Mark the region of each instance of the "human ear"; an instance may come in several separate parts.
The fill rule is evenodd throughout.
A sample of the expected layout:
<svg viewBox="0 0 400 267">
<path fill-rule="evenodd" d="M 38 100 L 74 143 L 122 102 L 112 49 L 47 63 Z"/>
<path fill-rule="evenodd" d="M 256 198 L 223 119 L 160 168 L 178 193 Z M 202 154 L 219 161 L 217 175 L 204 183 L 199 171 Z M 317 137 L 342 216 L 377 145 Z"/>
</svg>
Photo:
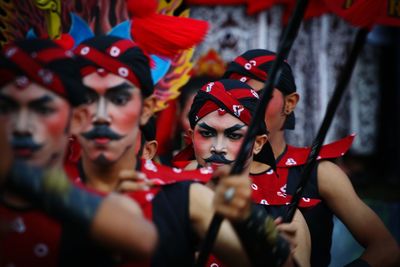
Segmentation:
<svg viewBox="0 0 400 267">
<path fill-rule="evenodd" d="M 266 134 L 262 134 L 264 135 L 257 135 L 255 139 L 255 142 L 253 148 L 253 154 L 255 155 L 259 153 L 268 140 L 268 138 Z"/>
<path fill-rule="evenodd" d="M 156 104 L 156 100 L 155 96 L 151 95 L 143 100 L 143 106 L 142 111 L 140 117 L 140 125 L 145 125 L 153 114 L 154 113 L 154 109 Z"/>
<path fill-rule="evenodd" d="M 146 142 L 145 143 L 143 149 L 142 157 L 143 159 L 147 159 L 152 160 L 155 156 L 157 152 L 158 144 L 159 143 L 155 140 L 150 141 Z"/>
<path fill-rule="evenodd" d="M 285 103 L 284 112 L 288 115 L 294 111 L 294 109 L 295 109 L 300 97 L 298 93 L 296 92 L 289 94 L 284 97 Z"/>
<path fill-rule="evenodd" d="M 187 130 L 187 133 L 191 140 L 192 139 L 193 141 L 194 133 L 193 128 L 192 130 L 191 128 Z"/>
</svg>

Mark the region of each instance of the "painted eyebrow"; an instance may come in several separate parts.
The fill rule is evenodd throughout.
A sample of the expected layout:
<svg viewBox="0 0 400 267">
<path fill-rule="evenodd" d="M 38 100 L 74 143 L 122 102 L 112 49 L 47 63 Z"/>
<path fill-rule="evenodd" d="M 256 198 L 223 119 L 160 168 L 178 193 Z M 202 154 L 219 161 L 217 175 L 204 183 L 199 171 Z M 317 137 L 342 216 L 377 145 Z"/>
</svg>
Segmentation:
<svg viewBox="0 0 400 267">
<path fill-rule="evenodd" d="M 204 122 L 203 122 L 199 124 L 199 128 L 200 127 L 211 132 L 216 132 L 216 130 L 210 126 L 208 125 Z"/>
<path fill-rule="evenodd" d="M 245 124 L 235 124 L 235 125 L 231 127 L 224 130 L 224 134 L 230 134 L 246 126 Z"/>
<path fill-rule="evenodd" d="M 106 95 L 110 94 L 114 94 L 123 91 L 129 91 L 127 90 L 132 89 L 136 88 L 132 85 L 126 82 L 124 82 L 120 84 L 112 87 L 107 88 L 105 95 L 106 93 Z M 94 89 L 90 88 L 88 88 L 87 91 L 91 94 L 98 95 L 98 94 Z"/>
<path fill-rule="evenodd" d="M 129 89 L 133 89 L 136 87 L 128 83 L 124 82 L 120 84 L 112 87 L 109 87 L 106 92 L 106 94 L 111 94 L 115 93 L 128 91 Z"/>
<path fill-rule="evenodd" d="M 18 106 L 18 102 L 14 100 L 14 99 L 10 97 L 0 93 L 0 100 L 1 100 L 8 103 L 9 104 L 13 105 L 14 106 Z"/>
<path fill-rule="evenodd" d="M 46 95 L 36 100 L 31 101 L 29 104 L 30 107 L 35 107 L 45 105 L 45 104 L 54 100 L 54 98 L 50 96 Z"/>
<path fill-rule="evenodd" d="M 234 132 L 246 126 L 245 124 L 236 124 L 224 130 L 224 134 L 229 134 Z M 212 127 L 208 125 L 204 122 L 203 122 L 199 124 L 199 128 L 200 127 L 204 129 L 212 132 L 216 132 L 216 130 Z"/>
</svg>

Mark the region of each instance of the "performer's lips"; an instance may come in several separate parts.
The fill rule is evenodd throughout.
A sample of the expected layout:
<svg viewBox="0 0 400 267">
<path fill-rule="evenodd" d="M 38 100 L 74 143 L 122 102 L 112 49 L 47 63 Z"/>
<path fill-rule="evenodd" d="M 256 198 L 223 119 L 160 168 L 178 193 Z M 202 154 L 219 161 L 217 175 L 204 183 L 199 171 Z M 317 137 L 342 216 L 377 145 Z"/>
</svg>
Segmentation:
<svg viewBox="0 0 400 267">
<path fill-rule="evenodd" d="M 13 148 L 15 156 L 22 158 L 31 158 L 35 152 L 39 150 L 39 149 L 43 146 L 38 144 L 33 141 L 32 137 L 28 136 L 24 137 L 14 137 L 12 140 L 11 144 Z"/>
<path fill-rule="evenodd" d="M 218 154 L 214 154 L 209 157 L 209 158 L 203 160 L 207 163 L 218 167 L 224 165 L 228 165 L 234 162 L 235 161 L 226 159 L 224 155 Z"/>
<path fill-rule="evenodd" d="M 14 152 L 15 156 L 19 157 L 20 158 L 31 158 L 34 152 L 32 149 L 27 149 L 29 148 L 24 149 L 20 148 L 21 149 L 14 149 Z"/>
<path fill-rule="evenodd" d="M 226 165 L 226 164 L 221 163 L 211 162 L 212 163 L 208 163 L 213 167 L 216 168 Z"/>
<path fill-rule="evenodd" d="M 106 137 L 98 137 L 100 138 L 96 138 L 94 139 L 97 144 L 104 145 L 111 141 L 111 139 Z"/>
<path fill-rule="evenodd" d="M 113 131 L 106 125 L 95 125 L 93 129 L 89 131 L 82 134 L 81 135 L 85 138 L 89 140 L 94 140 L 97 144 L 101 145 L 105 145 L 111 141 L 116 140 L 123 138 L 123 136 L 118 134 Z"/>
</svg>

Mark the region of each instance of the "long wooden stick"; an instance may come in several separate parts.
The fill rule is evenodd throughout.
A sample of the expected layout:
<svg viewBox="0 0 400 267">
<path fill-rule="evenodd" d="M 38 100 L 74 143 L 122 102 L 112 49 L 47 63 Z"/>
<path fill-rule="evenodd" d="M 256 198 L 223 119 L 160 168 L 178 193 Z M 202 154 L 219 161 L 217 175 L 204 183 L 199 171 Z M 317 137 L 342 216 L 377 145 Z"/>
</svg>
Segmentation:
<svg viewBox="0 0 400 267">
<path fill-rule="evenodd" d="M 327 133 L 333 120 L 334 115 L 340 103 L 340 101 L 351 77 L 357 58 L 363 47 L 368 31 L 367 29 L 359 29 L 356 35 L 356 38 L 351 51 L 341 72 L 332 97 L 328 105 L 326 113 L 317 135 L 313 142 L 310 153 L 304 168 L 303 168 L 299 184 L 288 207 L 288 210 L 283 221 L 288 222 L 292 221 L 294 215 L 302 196 L 305 187 L 308 181 L 312 171 L 316 165 L 318 156 Z"/>
<path fill-rule="evenodd" d="M 252 150 L 253 144 L 258 131 L 259 122 L 263 120 L 266 108 L 272 96 L 272 93 L 278 77 L 280 76 L 280 72 L 283 62 L 287 57 L 296 37 L 309 2 L 308 0 L 298 0 L 296 6 L 289 23 L 284 32 L 283 38 L 280 43 L 279 48 L 268 79 L 265 84 L 264 89 L 252 120 L 237 157 L 231 171 L 231 174 L 238 174 L 242 172 Z M 205 266 L 222 222 L 224 218 L 218 214 L 214 214 L 213 218 L 201 247 L 198 259 L 195 266 L 200 267 Z"/>
</svg>

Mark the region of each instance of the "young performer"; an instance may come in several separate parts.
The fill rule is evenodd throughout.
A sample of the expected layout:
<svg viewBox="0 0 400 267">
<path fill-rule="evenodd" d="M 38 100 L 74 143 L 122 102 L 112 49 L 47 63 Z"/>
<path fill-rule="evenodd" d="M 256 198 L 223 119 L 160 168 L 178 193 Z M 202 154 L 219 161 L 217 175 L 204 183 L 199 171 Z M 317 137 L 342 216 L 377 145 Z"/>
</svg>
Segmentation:
<svg viewBox="0 0 400 267">
<path fill-rule="evenodd" d="M 151 116 L 154 101 L 151 96 L 153 88 L 148 59 L 139 47 L 131 41 L 114 37 L 105 36 L 93 38 L 84 42 L 76 48 L 75 53 L 85 58 L 81 69 L 84 74 L 83 82 L 89 88 L 87 107 L 91 122 L 84 127 L 78 137 L 82 150 L 81 168 L 80 177 L 85 185 L 99 191 L 110 192 L 118 186 L 120 172 L 124 170 L 132 171 L 136 168 L 142 171 L 150 178 L 156 178 L 163 186 L 153 188 L 146 191 L 135 191 L 130 195 L 140 202 L 145 214 L 154 221 L 159 233 L 160 244 L 151 262 L 152 266 L 192 266 L 197 245 L 204 236 L 215 210 L 230 220 L 223 223 L 214 248 L 215 253 L 230 266 L 248 266 L 250 262 L 257 265 L 269 263 L 274 266 L 280 266 L 286 261 L 290 262 L 288 243 L 278 235 L 270 245 L 267 241 L 265 227 L 275 230 L 273 224 L 267 223 L 265 211 L 250 207 L 250 191 L 248 178 L 244 175 L 232 178 L 223 178 L 216 194 L 201 184 L 186 182 L 172 183 L 170 175 L 184 174 L 180 169 L 171 170 L 148 161 L 140 161 L 136 159 L 136 142 L 139 131 L 139 124 L 144 125 Z M 255 237 L 259 242 L 248 242 Z M 269 249 L 275 247 L 274 251 Z"/>
<path fill-rule="evenodd" d="M 19 41 L 6 46 L 0 54 L 0 113 L 2 164 L 2 175 L 5 182 L 1 184 L 0 212 L 2 223 L 9 225 L 0 243 L 1 249 L 0 266 L 53 266 L 62 265 L 69 266 L 85 263 L 85 257 L 73 251 L 90 236 L 95 241 L 112 249 L 142 259 L 150 256 L 155 246 L 157 237 L 154 226 L 142 217 L 142 212 L 138 205 L 129 198 L 113 194 L 103 199 L 96 195 L 71 185 L 65 177 L 61 169 L 69 134 L 78 130 L 80 126 L 87 118 L 87 113 L 79 105 L 84 102 L 85 91 L 74 55 L 61 48 L 52 41 L 35 39 Z M 16 161 L 9 172 L 12 153 L 15 157 Z M 47 212 L 51 217 L 42 212 L 38 207 Z"/>
<path fill-rule="evenodd" d="M 239 151 L 258 102 L 258 94 L 249 86 L 239 81 L 233 80 L 219 80 L 205 85 L 199 90 L 194 99 L 189 115 L 190 128 L 189 133 L 191 137 L 194 155 L 196 159 L 195 164 L 203 166 L 213 166 L 217 167 L 225 165 L 231 165 L 237 157 Z M 298 246 L 295 251 L 295 255 L 301 265 L 305 266 L 309 264 L 310 249 L 309 245 L 309 236 L 305 221 L 301 214 L 297 213 L 295 220 L 295 225 L 290 226 L 298 229 L 294 239 Z M 254 142 L 252 154 L 246 164 L 246 173 L 249 174 L 249 168 L 254 156 L 258 155 L 262 151 L 267 140 L 266 129 L 265 122 L 261 121 L 259 131 Z M 275 217 L 282 216 L 285 210 L 284 207 L 274 209 L 270 208 L 269 210 Z M 274 171 L 264 162 L 253 163 L 257 169 L 268 169 L 268 171 Z"/>
<path fill-rule="evenodd" d="M 347 175 L 336 165 L 327 159 L 339 157 L 345 153 L 351 144 L 353 135 L 339 141 L 323 147 L 320 154 L 318 167 L 314 170 L 306 189 L 300 206 L 310 230 L 312 243 L 312 249 L 311 266 L 328 266 L 330 259 L 330 252 L 333 223 L 332 219 L 333 213 L 346 225 L 361 245 L 365 247 L 364 253 L 348 266 L 394 266 L 399 264 L 399 249 L 395 241 L 376 214 L 358 197 Z M 294 129 L 295 125 L 294 111 L 299 98 L 290 65 L 285 61 L 271 100 L 266 111 L 265 121 L 270 132 L 269 137 L 277 162 L 277 169 L 279 180 L 270 179 L 268 172 L 252 171 L 252 177 L 258 189 L 259 202 L 266 198 L 264 204 L 278 205 L 287 203 L 289 196 L 293 195 L 299 181 L 301 170 L 305 163 L 310 149 L 296 147 L 286 144 L 285 135 L 285 129 Z M 224 77 L 235 79 L 245 82 L 259 92 L 263 87 L 275 59 L 275 53 L 260 49 L 250 50 L 239 56 L 229 64 Z"/>
</svg>

